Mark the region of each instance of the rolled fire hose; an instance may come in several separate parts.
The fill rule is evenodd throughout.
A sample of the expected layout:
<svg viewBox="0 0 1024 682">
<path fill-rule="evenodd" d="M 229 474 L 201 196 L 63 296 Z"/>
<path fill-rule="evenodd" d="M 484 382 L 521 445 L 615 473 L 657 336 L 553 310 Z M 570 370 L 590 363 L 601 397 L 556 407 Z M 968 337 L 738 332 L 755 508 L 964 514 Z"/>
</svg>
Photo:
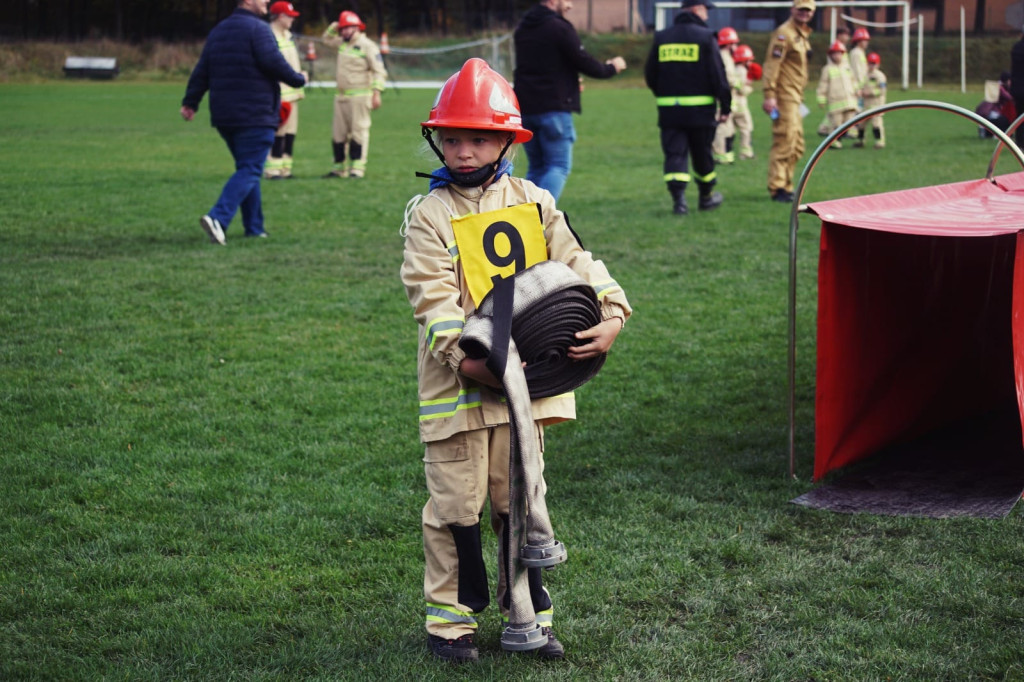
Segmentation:
<svg viewBox="0 0 1024 682">
<path fill-rule="evenodd" d="M 506 557 L 510 604 L 509 623 L 502 635 L 501 644 L 505 650 L 529 650 L 543 646 L 548 641 L 537 624 L 529 587 L 528 568 L 553 566 L 566 560 L 565 546 L 555 539 L 546 507 L 540 450 L 529 400 L 570 392 L 595 376 L 605 361 L 605 355 L 577 362 L 568 358 L 569 346 L 582 344 L 574 335 L 601 322 L 600 308 L 594 289 L 568 266 L 558 261 L 543 261 L 508 278 L 498 280 L 472 317 L 466 321 L 459 343 L 470 358 L 485 358 L 489 370 L 502 381 L 510 417 L 509 526 L 510 545 Z"/>
</svg>

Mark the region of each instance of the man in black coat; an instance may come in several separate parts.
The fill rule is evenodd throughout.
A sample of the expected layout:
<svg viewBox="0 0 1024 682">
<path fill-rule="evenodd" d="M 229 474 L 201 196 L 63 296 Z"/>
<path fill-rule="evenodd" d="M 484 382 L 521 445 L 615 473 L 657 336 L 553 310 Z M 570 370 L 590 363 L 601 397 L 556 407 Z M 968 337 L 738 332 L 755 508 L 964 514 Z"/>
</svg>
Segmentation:
<svg viewBox="0 0 1024 682">
<path fill-rule="evenodd" d="M 269 25 L 260 18 L 267 13 L 268 0 L 239 0 L 235 11 L 211 31 L 198 62 L 190 77 L 182 103 L 181 114 L 185 121 L 191 121 L 205 93 L 209 91 L 211 122 L 225 141 L 235 161 L 235 172 L 226 183 L 216 204 L 199 222 L 212 242 L 222 245 L 226 244 L 224 232 L 240 207 L 246 236 L 265 237 L 260 187 L 264 163 L 273 144 L 275 132 L 280 124 L 281 95 L 279 81 L 298 88 L 306 84 L 305 76 L 291 68 L 283 56 Z"/>
<path fill-rule="evenodd" d="M 573 0 L 542 0 L 525 14 L 514 32 L 516 63 L 514 74 L 514 88 L 522 111 L 524 127 L 533 132 L 533 138 L 523 145 L 529 162 L 527 179 L 550 192 L 558 200 L 572 166 L 572 147 L 576 137 L 572 116 L 573 112 L 580 113 L 580 74 L 603 79 L 610 78 L 627 67 L 621 55 L 602 63 L 586 52 L 574 27 L 563 15 L 572 8 Z"/>
<path fill-rule="evenodd" d="M 673 213 L 684 216 L 689 213 L 684 190 L 692 176 L 699 188 L 699 209 L 704 210 L 716 209 L 723 201 L 722 195 L 714 190 L 716 176 L 712 145 L 717 124 L 728 119 L 731 109 L 731 92 L 719 51 L 716 36 L 706 24 L 709 9 L 715 8 L 711 0 L 683 0 L 682 10 L 672 26 L 657 32 L 645 66 L 645 81 L 656 97 L 664 161 L 664 178 L 673 201 Z M 691 177 L 688 157 L 693 159 L 693 173 Z"/>
</svg>

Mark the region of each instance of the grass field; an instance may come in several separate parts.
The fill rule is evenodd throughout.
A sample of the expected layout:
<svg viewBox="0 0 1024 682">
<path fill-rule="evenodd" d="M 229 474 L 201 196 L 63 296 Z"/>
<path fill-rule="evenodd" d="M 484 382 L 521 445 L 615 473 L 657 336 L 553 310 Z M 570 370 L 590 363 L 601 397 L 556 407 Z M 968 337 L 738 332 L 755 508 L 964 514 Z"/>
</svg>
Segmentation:
<svg viewBox="0 0 1024 682">
<path fill-rule="evenodd" d="M 230 157 L 205 115 L 187 125 L 177 115 L 184 84 L 56 83 L 2 86 L 0 235 L 0 680 L 590 679 L 607 680 L 1024 680 L 1024 512 L 997 522 L 820 514 L 787 502 L 812 487 L 814 292 L 818 227 L 810 217 L 801 220 L 798 479 L 787 476 L 786 363 L 788 207 L 767 201 L 768 118 L 756 114 L 758 160 L 720 169 L 722 210 L 675 219 L 663 184 L 653 102 L 645 90 L 587 86 L 572 177 L 561 202 L 587 246 L 606 261 L 636 309 L 600 376 L 578 392 L 580 420 L 547 432 L 548 505 L 570 561 L 547 575 L 568 660 L 554 665 L 499 652 L 500 623 L 493 608 L 481 622 L 481 664 L 454 672 L 428 658 L 422 626 L 420 510 L 426 498 L 416 430 L 415 327 L 398 276 L 402 245 L 398 232 L 406 199 L 427 187 L 413 172 L 437 166 L 421 148 L 419 129 L 434 92 L 390 92 L 374 121 L 368 178 L 360 182 L 318 179 L 329 167 L 330 96 L 313 92 L 303 105 L 294 182 L 263 184 L 269 240 L 243 240 L 239 223 L 230 225 L 227 248 L 209 245 L 197 224 L 229 173 Z M 888 116 L 889 149 L 830 151 L 815 170 L 804 201 L 983 177 L 992 149 L 969 122 L 945 113 L 910 111 Z M 947 100 L 973 109 L 981 93 L 911 91 L 893 96 Z M 806 120 L 813 144 L 817 111 Z"/>
</svg>

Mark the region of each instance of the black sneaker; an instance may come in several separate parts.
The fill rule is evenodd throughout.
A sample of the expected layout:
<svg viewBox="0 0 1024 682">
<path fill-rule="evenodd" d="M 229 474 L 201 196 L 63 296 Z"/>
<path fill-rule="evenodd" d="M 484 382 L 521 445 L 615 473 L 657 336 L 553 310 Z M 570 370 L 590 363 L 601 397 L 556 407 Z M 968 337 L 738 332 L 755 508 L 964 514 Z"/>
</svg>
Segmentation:
<svg viewBox="0 0 1024 682">
<path fill-rule="evenodd" d="M 563 659 L 565 654 L 563 645 L 558 641 L 553 632 L 551 627 L 542 627 L 542 633 L 547 636 L 547 642 L 542 646 L 531 651 L 535 655 L 541 658 L 554 660 Z"/>
<path fill-rule="evenodd" d="M 699 200 L 699 210 L 711 210 L 716 208 L 723 203 L 723 197 L 721 193 L 717 192 L 713 192 L 705 196 L 701 196 Z"/>
<path fill-rule="evenodd" d="M 467 634 L 454 639 L 447 639 L 437 636 L 428 634 L 428 644 L 432 652 L 437 658 L 455 663 L 459 663 L 477 661 L 479 657 L 479 652 L 474 640 L 474 634 Z"/>
<path fill-rule="evenodd" d="M 794 194 L 783 189 L 779 189 L 772 193 L 771 197 L 772 201 L 784 203 L 792 203 L 794 199 Z"/>
</svg>

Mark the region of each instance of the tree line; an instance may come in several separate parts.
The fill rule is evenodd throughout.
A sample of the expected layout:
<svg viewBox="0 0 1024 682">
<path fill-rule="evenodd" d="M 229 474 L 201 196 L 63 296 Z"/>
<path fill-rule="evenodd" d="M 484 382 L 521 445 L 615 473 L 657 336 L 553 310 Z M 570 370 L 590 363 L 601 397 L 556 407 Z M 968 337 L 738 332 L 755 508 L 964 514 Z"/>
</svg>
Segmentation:
<svg viewBox="0 0 1024 682">
<path fill-rule="evenodd" d="M 236 0 L 4 0 L 5 11 L 0 19 L 0 34 L 4 39 L 76 41 L 90 39 L 105 39 L 134 41 L 153 40 L 178 41 L 204 38 L 215 24 L 230 14 L 237 5 Z M 401 32 L 419 32 L 443 35 L 505 30 L 514 27 L 519 18 L 537 0 L 291 0 L 300 14 L 296 27 L 300 32 L 304 24 L 321 27 L 336 19 L 341 10 L 353 10 L 364 20 L 372 36 L 382 31 Z"/>
</svg>

